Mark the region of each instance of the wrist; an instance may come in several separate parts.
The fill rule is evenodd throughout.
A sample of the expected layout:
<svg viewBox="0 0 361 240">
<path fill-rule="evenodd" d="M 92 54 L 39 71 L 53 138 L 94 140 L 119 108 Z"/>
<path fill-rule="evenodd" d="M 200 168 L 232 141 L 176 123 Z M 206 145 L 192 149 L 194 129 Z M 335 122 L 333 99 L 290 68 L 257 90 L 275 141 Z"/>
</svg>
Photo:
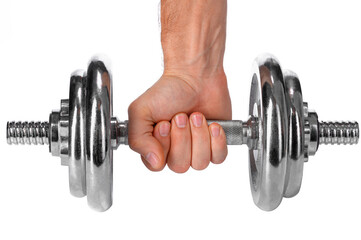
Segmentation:
<svg viewBox="0 0 361 240">
<path fill-rule="evenodd" d="M 162 43 L 164 58 L 164 74 L 175 75 L 186 75 L 192 78 L 199 79 L 216 79 L 220 76 L 224 75 L 223 64 L 223 59 L 225 47 L 226 29 L 226 16 L 227 0 L 209 0 L 211 1 L 197 0 L 190 1 L 186 0 L 163 0 L 161 5 Z"/>
</svg>

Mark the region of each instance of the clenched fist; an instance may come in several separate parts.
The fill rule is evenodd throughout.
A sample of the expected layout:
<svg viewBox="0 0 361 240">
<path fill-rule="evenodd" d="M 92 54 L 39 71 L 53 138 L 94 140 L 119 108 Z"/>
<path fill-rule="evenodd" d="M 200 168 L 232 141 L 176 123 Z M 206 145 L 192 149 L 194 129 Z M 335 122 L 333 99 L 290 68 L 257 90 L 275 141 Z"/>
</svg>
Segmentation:
<svg viewBox="0 0 361 240">
<path fill-rule="evenodd" d="M 150 170 L 157 171 L 162 170 L 166 163 L 173 172 L 181 173 L 186 172 L 190 166 L 198 170 L 206 169 L 210 161 L 217 163 L 223 162 L 227 154 L 226 138 L 223 130 L 216 122 L 208 126 L 205 119 L 231 119 L 231 106 L 226 77 L 223 67 L 223 59 L 225 47 L 226 29 L 226 12 L 227 4 L 226 0 L 192 0 L 162 0 L 161 5 L 162 42 L 164 57 L 164 72 L 160 79 L 149 89 L 134 101 L 129 108 L 129 144 L 132 149 L 140 154 L 144 163 Z"/>
</svg>

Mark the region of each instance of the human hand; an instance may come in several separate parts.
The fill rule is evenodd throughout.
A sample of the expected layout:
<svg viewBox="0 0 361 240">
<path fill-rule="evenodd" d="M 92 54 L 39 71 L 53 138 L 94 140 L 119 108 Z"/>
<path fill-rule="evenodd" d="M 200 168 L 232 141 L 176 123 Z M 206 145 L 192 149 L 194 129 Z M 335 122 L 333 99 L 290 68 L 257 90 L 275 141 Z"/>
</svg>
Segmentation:
<svg viewBox="0 0 361 240">
<path fill-rule="evenodd" d="M 187 171 L 190 166 L 198 170 L 206 168 L 210 161 L 217 163 L 223 162 L 227 154 L 226 138 L 223 129 L 215 122 L 208 127 L 205 118 L 214 119 L 231 119 L 231 104 L 227 84 L 227 80 L 223 68 L 223 58 L 225 45 L 226 5 L 226 0 L 204 1 L 200 0 L 190 1 L 182 0 L 178 1 L 168 0 L 162 0 L 162 41 L 165 68 L 162 76 L 157 82 L 130 105 L 129 110 L 129 144 L 132 149 L 140 154 L 145 165 L 151 170 L 157 171 L 162 170 L 167 162 L 170 169 L 179 173 Z"/>
</svg>

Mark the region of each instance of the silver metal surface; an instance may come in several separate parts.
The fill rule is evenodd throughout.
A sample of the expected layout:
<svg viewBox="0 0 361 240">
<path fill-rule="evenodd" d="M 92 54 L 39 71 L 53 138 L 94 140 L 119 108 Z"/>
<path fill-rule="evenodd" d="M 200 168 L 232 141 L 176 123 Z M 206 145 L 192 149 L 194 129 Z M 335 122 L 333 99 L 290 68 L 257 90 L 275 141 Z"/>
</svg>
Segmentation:
<svg viewBox="0 0 361 240">
<path fill-rule="evenodd" d="M 249 116 L 247 121 L 232 120 L 228 121 L 207 120 L 208 124 L 216 122 L 225 130 L 227 145 L 247 145 L 249 149 L 249 168 L 251 189 L 254 202 L 259 208 L 269 211 L 275 209 L 281 202 L 283 197 L 293 197 L 299 192 L 302 180 L 304 162 L 308 161 L 309 156 L 315 155 L 320 144 L 357 144 L 359 137 L 359 125 L 355 122 L 319 122 L 317 112 L 308 109 L 308 104 L 303 99 L 300 82 L 296 74 L 290 71 L 282 71 L 277 59 L 271 55 L 261 55 L 255 62 L 250 95 Z M 49 149 L 52 155 L 61 157 L 62 165 L 69 166 L 69 182 L 70 192 L 77 197 L 87 196 L 90 207 L 98 211 L 106 211 L 112 204 L 113 168 L 113 150 L 122 144 L 128 145 L 128 121 L 119 121 L 112 113 L 112 87 L 111 74 L 105 64 L 98 59 L 93 59 L 90 63 L 86 73 L 79 71 L 71 75 L 69 99 L 61 100 L 61 110 L 51 112 L 48 122 L 7 122 L 7 143 L 12 144 L 49 144 Z"/>
<path fill-rule="evenodd" d="M 225 133 L 226 137 L 227 145 L 240 145 L 244 144 L 247 140 L 243 139 L 244 133 L 243 135 L 243 131 L 247 129 L 247 124 L 245 127 L 243 123 L 243 122 L 238 120 L 226 121 L 207 120 L 208 125 L 212 124 L 213 123 L 218 123 L 223 129 Z"/>
<path fill-rule="evenodd" d="M 49 117 L 49 152 L 51 152 L 52 156 L 60 156 L 60 152 L 59 135 L 59 127 L 60 115 L 60 111 L 52 111 Z"/>
<path fill-rule="evenodd" d="M 304 160 L 305 143 L 304 134 L 304 123 L 305 117 L 303 100 L 301 86 L 297 75 L 290 71 L 284 71 L 284 76 L 286 96 L 287 104 L 288 126 L 288 155 L 287 168 L 285 182 L 284 197 L 292 197 L 296 195 L 300 190 L 301 185 L 302 181 Z"/>
<path fill-rule="evenodd" d="M 288 129 L 286 107 L 285 92 L 282 71 L 276 59 L 270 55 L 264 55 L 256 59 L 253 69 L 254 71 L 251 89 L 249 111 L 249 115 L 253 116 L 258 118 L 259 136 L 257 149 L 253 150 L 249 149 L 249 166 L 251 190 L 254 203 L 263 210 L 269 211 L 278 207 L 282 200 L 283 196 L 287 163 L 287 154 L 288 134 L 287 136 Z"/>
<path fill-rule="evenodd" d="M 58 128 L 59 132 L 59 155 L 61 159 L 61 165 L 64 166 L 68 166 L 69 162 L 69 100 L 67 99 L 62 99 L 61 102 L 61 106 L 59 124 Z"/>
<path fill-rule="evenodd" d="M 116 150 L 117 149 L 119 145 L 128 145 L 128 121 L 119 121 L 116 117 L 112 117 L 111 122 L 111 142 L 112 148 Z"/>
<path fill-rule="evenodd" d="M 313 156 L 317 152 L 319 144 L 319 129 L 318 116 L 316 112 L 312 110 L 308 110 L 308 116 L 305 120 L 305 140 L 307 145 L 308 155 L 309 156 Z"/>
<path fill-rule="evenodd" d="M 309 152 L 308 147 L 310 140 L 310 125 L 308 119 L 309 115 L 308 104 L 307 102 L 303 102 L 304 121 L 303 123 L 304 129 L 303 128 L 304 136 L 304 157 L 303 155 L 304 162 L 308 162 L 309 156 Z"/>
<path fill-rule="evenodd" d="M 69 100 L 62 98 L 59 111 L 52 111 L 49 118 L 49 147 L 50 152 L 54 156 L 59 156 L 61 159 L 61 165 L 66 166 L 68 165 L 69 153 L 68 149 L 69 143 Z"/>
<path fill-rule="evenodd" d="M 252 116 L 250 116 L 249 121 L 245 122 L 238 120 L 207 120 L 208 125 L 215 123 L 219 124 L 225 132 L 227 145 L 238 145 L 247 144 L 249 148 L 256 148 L 256 144 L 258 139 L 258 120 Z"/>
<path fill-rule="evenodd" d="M 86 175 L 87 197 L 89 206 L 98 211 L 106 211 L 112 204 L 113 169 L 113 153 L 111 145 L 110 133 L 110 123 L 112 115 L 112 88 L 111 76 L 103 62 L 93 58 L 88 67 L 86 82 L 86 128 Z"/>
<path fill-rule="evenodd" d="M 82 197 L 86 195 L 86 133 L 85 129 L 86 121 L 86 80 L 84 76 L 85 75 L 84 71 L 78 71 L 73 73 L 70 80 L 69 105 L 69 178 L 69 186 L 71 194 L 76 197 Z"/>
<path fill-rule="evenodd" d="M 337 145 L 344 144 L 357 144 L 359 139 L 359 127 L 357 122 L 331 122 L 329 121 L 325 122 L 321 121 L 319 124 L 319 144 L 326 144 L 324 145 L 331 144 L 339 144 Z"/>
<path fill-rule="evenodd" d="M 35 144 L 33 145 L 41 144 L 39 145 L 49 144 L 49 122 L 7 122 L 7 140 L 8 144 L 16 144 L 14 145 L 21 144 Z"/>
</svg>

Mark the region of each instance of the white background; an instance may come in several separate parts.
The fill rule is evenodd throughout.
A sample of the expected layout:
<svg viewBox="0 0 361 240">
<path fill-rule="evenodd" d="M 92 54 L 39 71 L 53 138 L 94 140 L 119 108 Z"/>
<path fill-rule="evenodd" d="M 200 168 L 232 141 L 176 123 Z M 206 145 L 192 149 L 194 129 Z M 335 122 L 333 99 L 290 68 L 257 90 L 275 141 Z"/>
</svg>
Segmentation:
<svg viewBox="0 0 361 240">
<path fill-rule="evenodd" d="M 301 191 L 295 198 L 284 200 L 279 208 L 272 212 L 262 212 L 253 203 L 249 186 L 247 148 L 243 147 L 229 147 L 229 156 L 224 164 L 211 166 L 203 172 L 191 170 L 184 174 L 176 174 L 167 169 L 159 173 L 150 172 L 143 165 L 138 156 L 127 147 L 121 147 L 114 153 L 114 203 L 112 209 L 102 214 L 88 209 L 85 198 L 77 199 L 69 195 L 67 167 L 60 167 L 60 159 L 51 157 L 46 146 L 7 146 L 5 138 L 6 120 L 47 120 L 50 110 L 59 108 L 60 99 L 68 97 L 69 77 L 71 72 L 79 68 L 85 69 L 90 57 L 98 53 L 106 54 L 112 61 L 114 92 L 114 113 L 121 119 L 127 119 L 127 106 L 159 78 L 162 72 L 162 57 L 158 19 L 158 0 L 118 1 L 26 1 L 0 2 L 0 58 L 1 84 L 0 105 L 1 148 L 0 183 L 0 239 L 211 239 L 314 239 L 361 239 L 361 146 L 321 146 L 316 155 L 305 165 L 304 179 Z M 357 1 L 265 1 L 249 1 L 229 0 L 225 68 L 228 77 L 235 119 L 247 119 L 250 80 L 252 61 L 260 52 L 275 53 L 283 67 L 296 71 L 301 79 L 305 102 L 317 110 L 321 120 L 361 120 L 360 104 L 361 6 Z"/>
</svg>

